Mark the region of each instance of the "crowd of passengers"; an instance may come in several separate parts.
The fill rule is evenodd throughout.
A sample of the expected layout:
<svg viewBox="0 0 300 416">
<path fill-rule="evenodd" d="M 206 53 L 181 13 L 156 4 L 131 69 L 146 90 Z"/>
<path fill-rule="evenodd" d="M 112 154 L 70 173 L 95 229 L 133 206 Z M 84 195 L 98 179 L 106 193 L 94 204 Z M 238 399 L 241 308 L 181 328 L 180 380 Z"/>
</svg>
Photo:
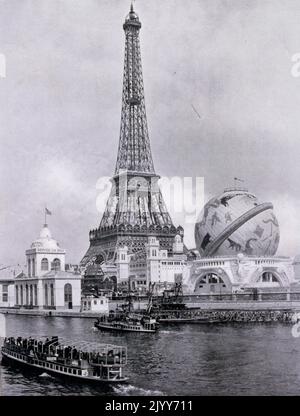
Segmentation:
<svg viewBox="0 0 300 416">
<path fill-rule="evenodd" d="M 26 338 L 18 337 L 19 338 L 10 337 L 4 339 L 4 345 L 7 346 L 12 350 L 16 352 L 32 356 L 41 360 L 45 360 L 49 357 L 55 357 L 57 362 L 59 362 L 67 364 L 69 361 L 76 360 L 80 363 L 81 361 L 85 360 L 93 364 L 105 364 L 120 363 L 126 354 L 124 350 L 116 352 L 112 349 L 106 353 L 92 352 L 88 352 L 82 351 L 73 346 L 64 346 L 58 343 L 58 337 L 52 337 L 52 339 L 47 338 L 44 342 L 39 340 L 39 341 L 30 337 Z"/>
</svg>

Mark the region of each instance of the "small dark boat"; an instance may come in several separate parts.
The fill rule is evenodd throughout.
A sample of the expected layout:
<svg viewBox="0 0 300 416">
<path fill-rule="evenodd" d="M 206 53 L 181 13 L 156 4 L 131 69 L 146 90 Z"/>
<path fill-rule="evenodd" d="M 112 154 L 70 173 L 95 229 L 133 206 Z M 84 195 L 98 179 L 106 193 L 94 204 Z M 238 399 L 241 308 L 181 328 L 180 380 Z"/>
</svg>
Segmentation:
<svg viewBox="0 0 300 416">
<path fill-rule="evenodd" d="M 44 342 L 40 340 L 31 338 L 13 337 L 5 338 L 1 349 L 2 355 L 2 362 L 10 364 L 19 364 L 38 371 L 88 382 L 115 383 L 120 383 L 129 379 L 123 376 L 123 368 L 126 364 L 127 360 L 127 351 L 126 347 L 116 346 L 107 344 L 96 344 L 96 348 L 91 351 L 87 351 L 85 347 L 87 346 L 94 347 L 88 343 L 80 343 L 86 346 L 82 349 L 77 349 L 72 341 L 72 347 L 60 343 L 56 335 L 50 339 L 47 338 Z"/>
<path fill-rule="evenodd" d="M 102 330 L 109 331 L 128 332 L 151 333 L 155 333 L 158 329 L 158 324 L 157 319 L 151 316 L 152 302 L 152 297 L 153 293 L 154 285 L 150 285 L 148 304 L 145 313 L 139 313 L 139 314 L 132 312 L 132 300 L 130 294 L 127 298 L 127 304 L 123 305 L 123 311 L 118 313 L 116 317 L 105 316 L 98 318 L 94 325 L 97 329 Z"/>
<path fill-rule="evenodd" d="M 108 319 L 104 319 L 98 318 L 94 325 L 98 330 L 116 331 L 135 332 L 152 333 L 156 332 L 158 328 L 158 324 L 155 318 L 145 316 L 141 316 L 137 314 L 129 314 L 119 319 L 115 319 L 111 321 Z"/>
</svg>

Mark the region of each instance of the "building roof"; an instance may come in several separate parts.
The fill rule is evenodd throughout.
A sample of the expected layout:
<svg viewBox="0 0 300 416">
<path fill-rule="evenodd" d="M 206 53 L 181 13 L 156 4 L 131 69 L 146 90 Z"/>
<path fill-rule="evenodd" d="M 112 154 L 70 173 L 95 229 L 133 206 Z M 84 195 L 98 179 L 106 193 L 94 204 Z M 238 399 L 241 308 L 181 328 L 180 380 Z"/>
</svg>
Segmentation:
<svg viewBox="0 0 300 416">
<path fill-rule="evenodd" d="M 25 266 L 23 268 L 21 265 L 18 265 L 14 266 L 4 266 L 0 267 L 0 281 L 3 280 L 13 280 L 22 274 Z"/>
</svg>

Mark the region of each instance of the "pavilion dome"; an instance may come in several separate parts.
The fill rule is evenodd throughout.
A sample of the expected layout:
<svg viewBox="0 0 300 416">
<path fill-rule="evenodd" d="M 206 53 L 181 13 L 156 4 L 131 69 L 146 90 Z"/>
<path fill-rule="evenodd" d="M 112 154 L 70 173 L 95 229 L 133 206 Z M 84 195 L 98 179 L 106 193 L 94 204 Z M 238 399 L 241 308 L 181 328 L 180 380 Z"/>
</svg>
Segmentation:
<svg viewBox="0 0 300 416">
<path fill-rule="evenodd" d="M 53 239 L 49 228 L 47 224 L 44 224 L 44 225 L 40 233 L 40 237 L 34 241 L 31 245 L 31 248 L 37 248 L 49 250 L 55 250 L 60 249 L 59 245 L 55 239 Z"/>
</svg>

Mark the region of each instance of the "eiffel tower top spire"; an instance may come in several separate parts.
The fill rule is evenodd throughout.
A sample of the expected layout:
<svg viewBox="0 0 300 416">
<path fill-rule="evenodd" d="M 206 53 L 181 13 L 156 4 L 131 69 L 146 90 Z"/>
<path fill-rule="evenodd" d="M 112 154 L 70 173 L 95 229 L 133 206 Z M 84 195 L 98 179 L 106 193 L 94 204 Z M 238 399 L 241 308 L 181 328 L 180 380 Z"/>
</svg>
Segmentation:
<svg viewBox="0 0 300 416">
<path fill-rule="evenodd" d="M 123 84 L 122 107 L 119 146 L 115 174 L 116 176 L 123 171 L 142 173 L 155 174 L 150 145 L 147 123 L 145 104 L 143 79 L 140 48 L 139 33 L 141 27 L 141 23 L 131 3 L 130 11 L 125 20 L 123 27 L 125 34 L 125 52 L 124 67 Z"/>
</svg>

